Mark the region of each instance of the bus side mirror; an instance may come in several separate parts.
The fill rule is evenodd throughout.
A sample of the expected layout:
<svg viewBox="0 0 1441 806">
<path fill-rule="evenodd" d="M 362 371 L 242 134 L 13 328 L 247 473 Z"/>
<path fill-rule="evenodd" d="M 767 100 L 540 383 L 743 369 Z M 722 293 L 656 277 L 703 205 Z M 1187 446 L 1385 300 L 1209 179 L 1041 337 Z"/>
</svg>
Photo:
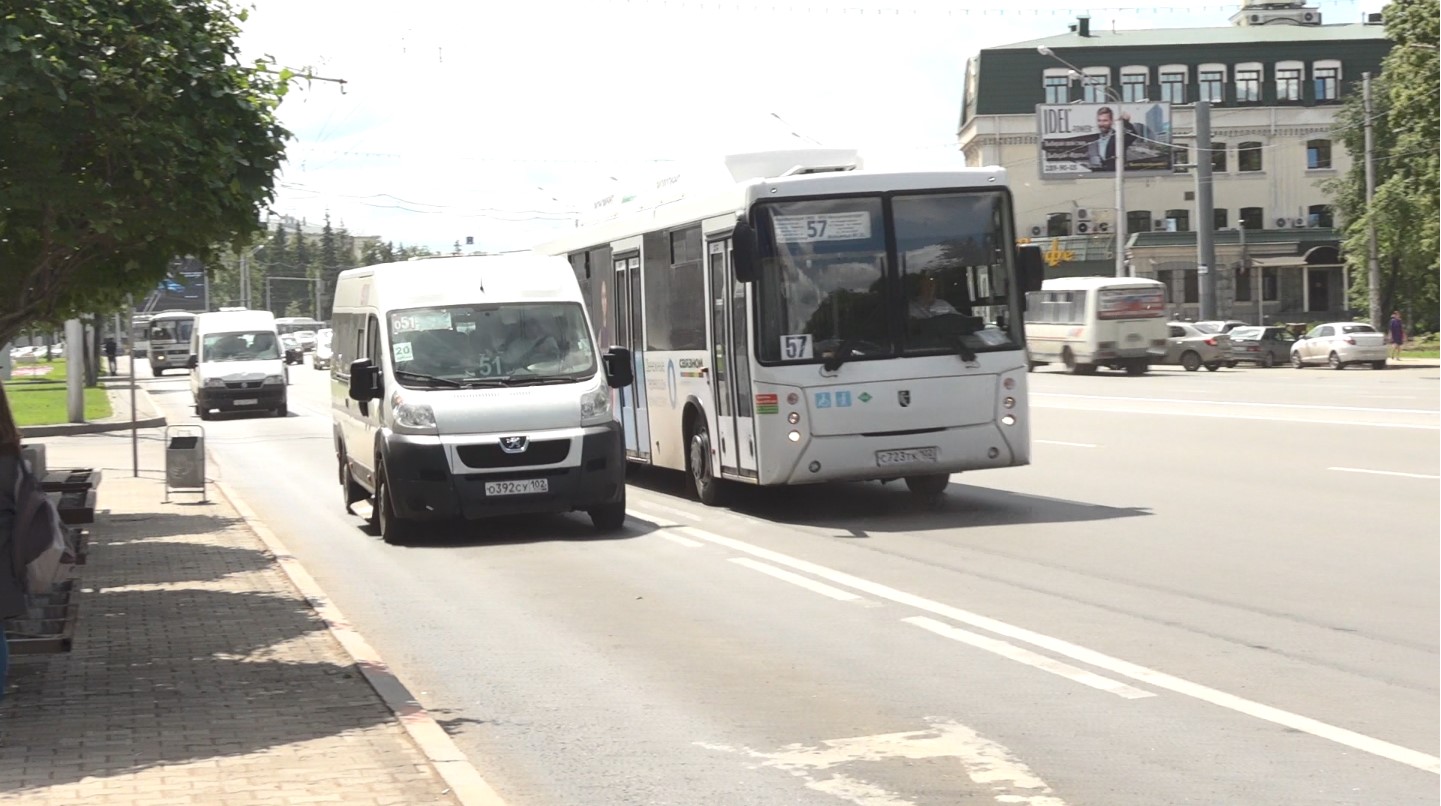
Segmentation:
<svg viewBox="0 0 1441 806">
<path fill-rule="evenodd" d="M 623 347 L 613 346 L 601 357 L 607 383 L 612 388 L 623 388 L 632 384 L 634 380 L 634 374 L 631 350 Z"/>
<path fill-rule="evenodd" d="M 366 357 L 352 361 L 349 368 L 350 372 L 348 390 L 350 398 L 363 403 L 380 397 L 379 381 L 379 368 Z"/>
<path fill-rule="evenodd" d="M 1041 248 L 1037 245 L 1024 245 L 1019 248 L 1018 255 L 1018 265 L 1022 294 L 1041 290 L 1044 277 L 1044 264 Z"/>
<path fill-rule="evenodd" d="M 188 357 L 186 364 L 187 369 L 196 369 L 198 366 L 198 356 L 193 354 Z"/>
<path fill-rule="evenodd" d="M 732 254 L 733 274 L 737 282 L 750 283 L 758 279 L 759 252 L 757 235 L 753 227 L 743 219 L 737 221 L 732 237 Z"/>
</svg>

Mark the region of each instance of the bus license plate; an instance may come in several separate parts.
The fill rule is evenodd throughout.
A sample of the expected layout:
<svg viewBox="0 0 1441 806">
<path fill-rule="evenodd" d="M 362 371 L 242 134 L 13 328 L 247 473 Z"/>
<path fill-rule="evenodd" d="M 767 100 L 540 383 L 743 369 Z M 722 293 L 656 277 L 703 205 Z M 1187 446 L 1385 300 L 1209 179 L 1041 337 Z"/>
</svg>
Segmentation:
<svg viewBox="0 0 1441 806">
<path fill-rule="evenodd" d="M 541 478 L 529 480 L 489 482 L 485 483 L 485 495 L 490 496 L 497 496 L 527 494 L 544 493 L 548 492 L 548 479 Z"/>
<path fill-rule="evenodd" d="M 895 465 L 918 464 L 935 464 L 938 460 L 938 450 L 934 447 L 876 451 L 876 462 L 878 466 L 883 467 Z"/>
<path fill-rule="evenodd" d="M 241 406 L 249 406 L 258 404 L 258 399 L 238 399 L 233 401 L 234 405 Z"/>
</svg>

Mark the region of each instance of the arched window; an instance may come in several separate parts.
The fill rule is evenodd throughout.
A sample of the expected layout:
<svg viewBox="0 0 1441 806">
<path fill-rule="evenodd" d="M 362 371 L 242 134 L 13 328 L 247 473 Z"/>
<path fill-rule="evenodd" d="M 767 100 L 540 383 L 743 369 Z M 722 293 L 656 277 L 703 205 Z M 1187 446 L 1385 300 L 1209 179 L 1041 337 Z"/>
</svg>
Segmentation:
<svg viewBox="0 0 1441 806">
<path fill-rule="evenodd" d="M 1263 170 L 1263 145 L 1259 142 L 1241 142 L 1238 147 L 1238 171 L 1243 172 L 1259 172 Z"/>
<path fill-rule="evenodd" d="M 1342 78 L 1341 65 L 1340 60 L 1321 60 L 1312 63 L 1312 70 L 1315 98 L 1316 102 L 1333 102 L 1339 100 L 1340 83 Z"/>
<path fill-rule="evenodd" d="M 1263 79 L 1263 64 L 1254 62 L 1237 64 L 1235 74 L 1236 100 L 1238 104 L 1253 104 L 1262 102 L 1261 88 Z"/>
<path fill-rule="evenodd" d="M 1307 156 L 1307 170 L 1313 170 L 1328 169 L 1332 168 L 1332 154 L 1331 141 L 1326 139 L 1314 139 L 1308 141 L 1306 146 Z"/>
<path fill-rule="evenodd" d="M 1304 63 L 1299 61 L 1284 61 L 1275 64 L 1276 99 L 1278 103 L 1299 103 L 1302 99 L 1302 84 L 1304 73 Z"/>
</svg>

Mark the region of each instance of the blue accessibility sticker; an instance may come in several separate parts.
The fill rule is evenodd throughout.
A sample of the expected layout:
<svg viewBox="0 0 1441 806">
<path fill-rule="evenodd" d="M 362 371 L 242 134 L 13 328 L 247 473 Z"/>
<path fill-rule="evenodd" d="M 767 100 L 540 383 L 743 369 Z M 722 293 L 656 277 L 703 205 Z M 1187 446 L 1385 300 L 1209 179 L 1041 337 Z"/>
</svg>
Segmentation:
<svg viewBox="0 0 1441 806">
<path fill-rule="evenodd" d="M 815 396 L 816 408 L 830 408 L 832 404 L 832 397 L 830 392 L 818 392 Z"/>
</svg>

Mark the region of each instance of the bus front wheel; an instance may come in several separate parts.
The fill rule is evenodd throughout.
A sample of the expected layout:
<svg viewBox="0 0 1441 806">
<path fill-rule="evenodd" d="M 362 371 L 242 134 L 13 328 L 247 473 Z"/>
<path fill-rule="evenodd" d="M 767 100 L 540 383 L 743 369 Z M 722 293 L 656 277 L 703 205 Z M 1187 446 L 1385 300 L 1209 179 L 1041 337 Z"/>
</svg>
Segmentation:
<svg viewBox="0 0 1441 806">
<path fill-rule="evenodd" d="M 702 417 L 697 417 L 690 430 L 686 462 L 690 485 L 697 499 L 707 506 L 718 506 L 721 501 L 720 481 L 710 473 L 710 455 L 711 451 L 707 425 Z"/>
<path fill-rule="evenodd" d="M 929 475 L 909 476 L 905 477 L 905 482 L 909 490 L 914 494 L 924 499 L 931 500 L 939 498 L 946 490 L 949 484 L 950 474 L 931 474 Z"/>
</svg>

